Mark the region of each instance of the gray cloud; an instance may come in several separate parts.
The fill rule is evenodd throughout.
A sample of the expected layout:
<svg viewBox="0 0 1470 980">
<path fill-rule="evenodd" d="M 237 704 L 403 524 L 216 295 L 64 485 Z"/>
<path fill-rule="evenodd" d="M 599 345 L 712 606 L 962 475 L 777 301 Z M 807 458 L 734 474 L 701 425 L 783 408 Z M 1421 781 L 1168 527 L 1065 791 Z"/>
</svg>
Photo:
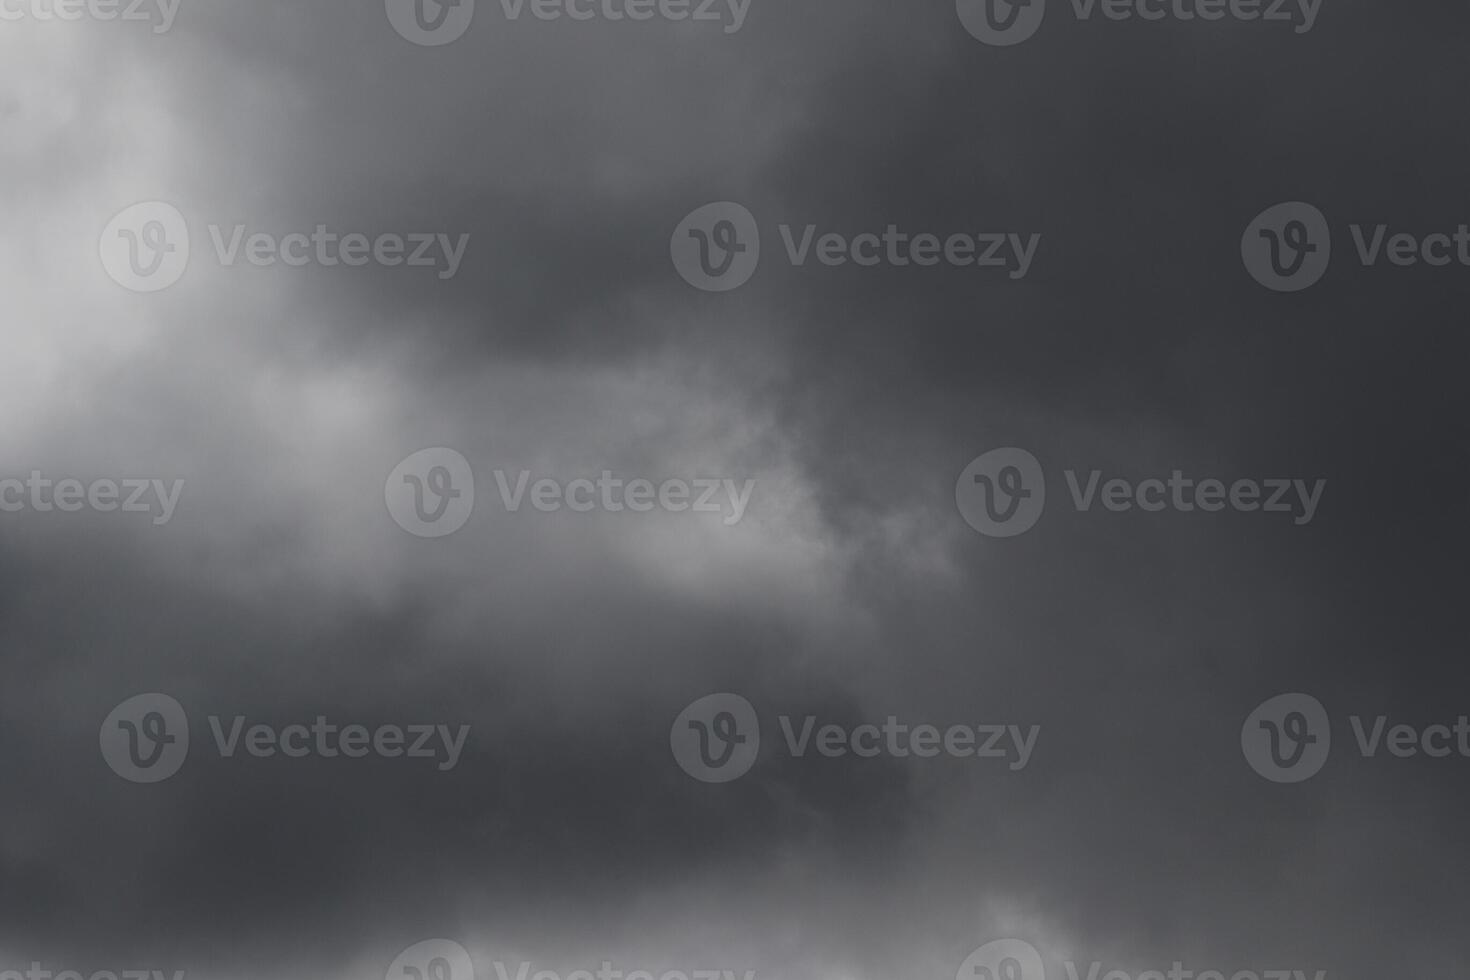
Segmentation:
<svg viewBox="0 0 1470 980">
<path fill-rule="evenodd" d="M 0 513 L 0 838 L 0 968 L 179 969 L 220 980 L 376 975 L 407 945 L 439 935 L 465 943 L 485 980 L 496 958 L 526 958 L 547 969 L 725 967 L 779 980 L 950 976 L 976 945 L 1011 935 L 1043 948 L 1054 980 L 1066 959 L 1124 969 L 1327 970 L 1332 980 L 1463 968 L 1459 759 L 1358 759 L 1345 718 L 1356 713 L 1424 725 L 1467 714 L 1456 599 L 1465 581 L 1462 269 L 1359 269 L 1341 238 L 1328 280 L 1299 295 L 1262 291 L 1239 264 L 1240 229 L 1270 203 L 1310 199 L 1338 225 L 1381 221 L 1420 233 L 1461 223 L 1460 13 L 1332 2 L 1304 37 L 1239 25 L 1078 23 L 1057 0 L 1039 37 L 1013 49 L 988 49 L 960 30 L 951 4 L 754 5 L 738 35 L 679 25 L 511 23 L 483 0 L 470 35 L 442 50 L 406 44 L 374 5 L 188 2 L 168 35 L 112 24 L 6 24 L 0 31 L 3 325 L 1 476 L 185 479 L 178 515 L 163 527 L 129 514 Z M 1065 468 L 1139 479 L 1164 473 L 1326 479 L 1321 513 L 1304 528 L 1233 514 L 1078 513 L 1066 503 Z M 780 252 L 779 223 L 838 231 L 1040 231 L 1036 268 L 1019 283 L 958 268 L 792 268 Z M 1035 759 L 1022 773 L 956 760 L 790 758 L 774 721 L 781 713 L 839 721 L 1041 725 Z M 258 230 L 469 233 L 465 267 L 447 283 L 418 269 L 218 268 L 202 231 L 209 222 Z M 267 721 L 471 725 L 465 756 L 448 774 L 390 759 L 218 759 L 209 743 L 208 714 Z M 732 529 L 698 514 L 508 513 L 496 497 L 496 468 L 549 475 L 757 479 L 748 519 Z M 120 291 L 98 267 L 96 233 L 120 207 L 158 197 L 189 216 L 196 252 L 180 285 L 151 297 Z M 1240 723 L 1266 697 L 1302 689 L 1328 705 L 1337 742 L 1329 769 L 1300 787 L 1268 784 L 1241 759 Z M 1038 528 L 1009 541 L 974 535 L 954 510 L 955 475 L 981 451 L 1027 446 L 1048 470 L 1050 503 Z M 728 295 L 695 292 L 669 266 L 668 237 L 687 211 L 714 200 L 742 201 L 761 221 L 764 257 L 753 281 Z M 383 479 L 410 452 L 445 444 L 472 460 L 479 496 L 471 524 L 440 542 L 406 536 L 385 513 Z M 714 691 L 742 692 L 762 715 L 763 751 L 749 776 L 724 786 L 691 781 L 670 757 L 669 725 L 687 703 Z M 181 774 L 155 787 L 119 780 L 98 753 L 98 725 L 125 697 L 170 692 L 189 709 L 195 746 Z"/>
</svg>

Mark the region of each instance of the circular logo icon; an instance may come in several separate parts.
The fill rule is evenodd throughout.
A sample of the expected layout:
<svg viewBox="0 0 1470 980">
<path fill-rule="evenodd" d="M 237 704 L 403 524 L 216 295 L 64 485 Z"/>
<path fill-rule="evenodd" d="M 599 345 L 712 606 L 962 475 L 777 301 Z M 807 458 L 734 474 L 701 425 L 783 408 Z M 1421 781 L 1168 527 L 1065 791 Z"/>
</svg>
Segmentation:
<svg viewBox="0 0 1470 980">
<path fill-rule="evenodd" d="M 1277 783 L 1298 783 L 1314 777 L 1325 765 L 1331 750 L 1331 726 L 1326 710 L 1316 698 L 1306 694 L 1292 693 L 1271 698 L 1254 710 L 1247 718 L 1241 732 L 1241 747 L 1247 761 L 1260 776 Z"/>
<path fill-rule="evenodd" d="M 965 959 L 956 974 L 956 980 L 1046 980 L 1044 963 L 1036 948 L 1023 940 L 1011 939 L 1001 939 L 986 944 L 978 948 Z"/>
<path fill-rule="evenodd" d="M 1046 0 L 956 0 L 956 7 L 961 23 L 970 34 L 982 42 L 994 46 L 1009 46 L 1021 43 L 1036 33 L 1044 20 Z"/>
<path fill-rule="evenodd" d="M 1026 532 L 1040 519 L 1045 505 L 1045 479 L 1039 461 L 1027 450 L 1016 448 L 1003 448 L 990 451 L 972 461 L 960 474 L 955 487 L 956 504 L 965 521 L 975 530 L 992 537 L 1013 537 Z"/>
<path fill-rule="evenodd" d="M 417 452 L 402 461 L 390 474 L 385 484 L 384 495 L 388 511 L 396 523 L 407 532 L 421 538 L 438 538 L 452 534 L 464 526 L 472 514 L 475 500 L 475 483 L 472 469 L 467 459 L 455 450 L 446 448 L 433 448 Z"/>
<path fill-rule="evenodd" d="M 1271 207 L 1261 213 L 1248 225 L 1241 242 L 1241 253 L 1246 268 L 1253 278 L 1262 285 L 1276 292 L 1296 292 L 1312 286 L 1325 274 L 1331 258 L 1331 232 L 1325 216 L 1314 206 L 1301 202 L 1288 202 Z"/>
<path fill-rule="evenodd" d="M 760 235 L 755 216 L 742 205 L 731 202 L 719 202 L 706 205 L 690 213 L 675 229 L 670 244 L 671 256 L 676 269 L 684 280 L 699 289 L 710 292 L 721 292 L 735 289 L 747 282 L 756 270 L 760 255 Z"/>
<path fill-rule="evenodd" d="M 178 701 L 168 695 L 151 693 L 134 696 L 115 707 L 105 719 L 99 732 L 99 742 L 104 761 L 118 775 L 132 782 L 144 784 L 162 782 L 177 773 L 186 760 L 189 747 L 189 727 L 186 713 Z"/>
<path fill-rule="evenodd" d="M 746 699 L 736 694 L 720 693 L 701 698 L 684 709 L 675 720 L 670 733 L 670 743 L 675 760 L 684 771 L 697 780 L 708 783 L 726 783 L 741 777 L 753 766 L 759 750 L 760 738 L 759 722 L 754 708 Z"/>
<path fill-rule="evenodd" d="M 99 252 L 102 264 L 109 277 L 125 288 L 140 293 L 154 292 L 173 286 L 183 275 L 189 262 L 190 242 L 187 222 L 181 212 L 171 204 L 153 200 L 133 205 L 116 214 L 104 228 L 99 240 Z"/>
<path fill-rule="evenodd" d="M 456 941 L 444 939 L 433 939 L 414 944 L 406 949 L 395 958 L 385 974 L 385 980 L 474 980 L 475 974 L 472 960 L 467 950 Z"/>
<path fill-rule="evenodd" d="M 386 11 L 390 22 L 398 34 L 412 43 L 427 47 L 447 45 L 463 36 L 471 25 L 475 9 L 475 0 L 385 0 Z"/>
</svg>

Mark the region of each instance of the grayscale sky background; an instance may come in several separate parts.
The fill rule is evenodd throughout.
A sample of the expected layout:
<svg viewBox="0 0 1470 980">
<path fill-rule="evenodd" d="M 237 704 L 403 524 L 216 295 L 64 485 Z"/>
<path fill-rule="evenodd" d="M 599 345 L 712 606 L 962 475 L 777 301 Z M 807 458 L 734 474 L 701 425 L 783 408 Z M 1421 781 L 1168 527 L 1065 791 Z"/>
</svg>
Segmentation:
<svg viewBox="0 0 1470 980">
<path fill-rule="evenodd" d="M 1015 49 L 978 44 L 944 0 L 755 0 L 738 34 L 703 25 L 510 22 L 492 0 L 453 46 L 421 49 L 394 34 L 378 1 L 186 0 L 168 34 L 130 23 L 0 24 L 0 475 L 185 478 L 179 513 L 162 528 L 130 515 L 0 513 L 0 968 L 187 969 L 191 980 L 377 980 L 399 949 L 434 936 L 458 939 L 487 964 L 755 969 L 762 980 L 947 980 L 976 945 L 1007 936 L 1103 969 L 1327 970 L 1330 980 L 1465 974 L 1467 760 L 1364 760 L 1344 751 L 1311 783 L 1278 787 L 1254 774 L 1240 755 L 1241 720 L 1268 696 L 1307 690 L 1331 711 L 1429 725 L 1466 714 L 1467 269 L 1356 269 L 1345 237 L 1326 281 L 1298 295 L 1260 289 L 1240 265 L 1240 230 L 1267 205 L 1302 198 L 1334 219 L 1437 232 L 1470 220 L 1463 118 L 1470 16 L 1460 5 L 1327 0 L 1310 34 L 1265 25 L 1079 22 L 1057 0 L 1041 34 Z M 772 750 L 744 780 L 713 787 L 688 779 L 669 756 L 668 726 L 685 704 L 713 691 L 742 692 L 762 714 L 1043 726 L 1024 772 L 956 760 L 795 760 Z M 121 207 L 152 198 L 173 202 L 194 222 L 263 229 L 470 233 L 464 269 L 447 283 L 417 270 L 220 268 L 197 253 L 183 282 L 157 295 L 127 293 L 101 273 L 96 234 Z M 953 481 L 970 459 L 995 446 L 1025 446 L 1053 471 L 1328 480 L 1311 525 L 1253 515 L 1078 513 L 1057 500 L 1034 531 L 1006 541 L 978 536 L 956 514 Z M 204 751 L 208 715 L 474 726 L 453 773 L 387 760 L 222 760 Z M 957 269 L 790 267 L 772 230 L 782 222 L 840 231 L 1040 231 L 1040 254 L 1023 282 Z M 734 528 L 702 515 L 506 513 L 495 501 L 495 468 L 569 478 L 598 473 L 757 479 L 749 514 Z M 388 519 L 382 482 L 401 458 L 429 446 L 454 446 L 475 464 L 482 499 L 471 524 L 449 539 L 417 540 Z M 119 780 L 98 754 L 98 725 L 117 702 L 168 691 L 191 711 L 198 749 L 181 775 L 154 787 Z M 725 295 L 694 291 L 671 268 L 668 235 L 694 207 L 739 200 L 761 219 L 767 253 L 752 282 Z"/>
</svg>

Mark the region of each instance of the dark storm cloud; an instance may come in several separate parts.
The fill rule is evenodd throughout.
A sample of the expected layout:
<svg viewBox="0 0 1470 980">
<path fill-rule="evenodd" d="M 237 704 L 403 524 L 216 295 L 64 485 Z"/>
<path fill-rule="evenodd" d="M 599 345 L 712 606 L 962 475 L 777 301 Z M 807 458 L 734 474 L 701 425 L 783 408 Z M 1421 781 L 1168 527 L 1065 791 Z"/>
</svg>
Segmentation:
<svg viewBox="0 0 1470 980">
<path fill-rule="evenodd" d="M 903 828 L 904 775 L 892 764 L 811 774 L 778 761 L 741 792 L 710 799 L 673 766 L 667 755 L 669 701 L 646 695 L 599 699 L 559 724 L 567 696 L 497 663 L 497 637 L 464 637 L 450 650 L 426 647 L 414 610 L 333 609 L 334 627 L 309 614 L 274 624 L 175 584 L 163 599 L 157 582 L 120 583 L 106 578 L 76 585 L 66 602 L 87 607 L 95 621 L 70 631 L 45 625 L 62 612 L 49 603 L 12 611 L 7 639 L 16 673 L 40 669 L 39 659 L 68 649 L 86 674 L 67 683 L 51 680 L 32 692 L 24 717 L 46 723 L 47 737 L 30 749 L 53 760 L 55 769 L 16 773 L 13 785 L 48 784 L 51 831 L 72 841 L 65 848 L 42 847 L 48 875 L 92 896 L 87 936 L 120 951 L 158 951 L 181 926 L 190 938 L 176 947 L 200 956 L 245 926 L 283 939 L 311 923 L 323 942 L 360 943 L 366 915 L 372 929 L 403 929 L 401 900 L 411 896 L 416 916 L 451 917 L 473 895 L 496 907 L 556 899 L 566 887 L 609 887 L 632 875 L 661 879 L 790 846 L 833 848 L 862 859 L 861 838 Z M 218 759 L 204 715 L 285 725 L 325 715 L 340 724 L 464 723 L 474 728 L 458 767 L 447 774 L 399 760 Z M 128 785 L 107 772 L 96 751 L 97 721 L 121 698 L 141 689 L 173 690 L 191 711 L 192 757 L 181 775 L 157 788 Z M 725 678 L 760 700 L 853 713 L 808 681 L 790 680 L 781 694 L 764 690 L 784 669 L 751 661 L 748 628 L 728 622 L 729 641 L 711 650 L 706 620 L 671 624 L 656 639 L 659 650 L 701 649 L 707 662 L 748 662 Z M 17 894 L 7 917 L 64 949 L 74 940 L 46 903 Z M 648 654 L 613 646 L 597 655 L 628 663 Z M 149 641 L 143 649 L 119 640 L 145 623 Z M 112 638 L 105 652 L 81 649 L 95 632 Z"/>
<path fill-rule="evenodd" d="M 1332 980 L 1452 970 L 1467 894 L 1444 870 L 1464 861 L 1454 762 L 1368 762 L 1349 756 L 1346 723 L 1333 769 L 1300 788 L 1261 781 L 1240 759 L 1239 724 L 1268 695 L 1309 690 L 1340 719 L 1354 711 L 1429 724 L 1465 711 L 1459 610 L 1466 435 L 1457 271 L 1356 270 L 1345 240 L 1324 283 L 1296 296 L 1261 291 L 1240 266 L 1239 233 L 1278 200 L 1311 199 L 1334 219 L 1430 228 L 1470 220 L 1461 203 L 1459 15 L 1332 2 L 1305 37 L 1227 25 L 1083 24 L 1057 17 L 1026 46 L 990 50 L 963 33 L 949 4 L 756 5 L 739 35 L 503 22 L 484 0 L 474 33 L 442 51 L 403 44 L 373 5 L 193 5 L 172 36 L 99 46 L 111 62 L 145 58 L 178 131 L 176 192 L 195 218 L 268 230 L 436 231 L 473 236 L 462 273 L 449 283 L 409 271 L 204 269 L 200 284 L 145 308 L 171 330 L 142 354 L 90 375 L 108 411 L 32 422 L 15 467 L 88 464 L 108 447 L 191 480 L 177 524 L 162 530 L 29 519 L 0 550 L 5 786 L 1 949 L 13 959 L 144 960 L 223 976 L 304 977 L 383 968 L 399 948 L 444 933 L 482 950 L 676 949 L 706 940 L 777 976 L 943 976 L 1002 929 L 1060 955 L 1128 968 L 1327 969 Z M 720 461 L 754 457 L 800 491 L 791 531 L 754 538 L 760 562 L 658 524 L 496 521 L 444 543 L 406 541 L 382 516 L 381 476 L 412 449 L 445 443 L 472 454 L 487 498 L 491 466 L 549 455 L 558 474 L 614 464 L 666 475 L 683 447 L 709 444 Z M 721 689 L 744 693 L 761 713 L 1041 725 L 1035 764 L 1014 775 L 955 764 L 783 758 L 774 728 L 752 774 L 726 787 L 695 784 L 669 758 L 668 726 L 686 703 Z M 1299 529 L 1228 515 L 1074 513 L 1065 504 L 1064 467 L 1128 475 L 1300 476 L 1329 481 L 1319 520 Z M 275 721 L 470 724 L 474 734 L 452 773 L 394 763 L 210 759 L 207 713 Z M 777 224 L 841 231 L 1040 231 L 1035 269 L 1019 282 L 958 269 L 790 267 Z M 1029 447 L 1057 477 L 1043 523 L 1015 541 L 973 536 L 954 513 L 953 479 L 973 455 L 1006 444 Z M 189 708 L 197 752 L 181 775 L 155 788 L 122 782 L 97 754 L 97 726 L 117 702 L 158 689 Z M 765 257 L 753 282 L 728 296 L 691 291 L 668 264 L 668 234 L 695 205 L 738 199 L 760 219 Z M 58 130 L 53 144 L 91 140 L 84 115 Z M 699 553 L 717 569 L 692 586 L 680 568 Z M 764 520 L 784 502 L 760 493 L 751 512 Z"/>
</svg>

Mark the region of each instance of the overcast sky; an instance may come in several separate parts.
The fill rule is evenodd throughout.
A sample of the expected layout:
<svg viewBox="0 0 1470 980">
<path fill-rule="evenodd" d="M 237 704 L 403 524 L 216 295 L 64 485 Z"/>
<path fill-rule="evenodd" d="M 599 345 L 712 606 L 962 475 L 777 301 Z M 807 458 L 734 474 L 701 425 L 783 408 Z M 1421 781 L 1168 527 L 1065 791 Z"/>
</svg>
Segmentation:
<svg viewBox="0 0 1470 980">
<path fill-rule="evenodd" d="M 1470 14 L 1455 5 L 1324 0 L 1309 32 L 1270 22 L 1079 19 L 1068 0 L 1051 0 L 1037 36 L 1003 48 L 973 38 L 949 0 L 751 0 L 742 23 L 513 19 L 488 0 L 453 44 L 426 47 L 399 35 L 379 0 L 183 0 L 172 22 L 0 20 L 0 478 L 184 482 L 169 520 L 101 508 L 0 513 L 0 969 L 186 971 L 190 980 L 379 980 L 400 950 L 430 938 L 461 942 L 486 980 L 497 961 L 540 969 L 754 970 L 759 980 L 950 980 L 976 946 L 1013 937 L 1041 950 L 1050 980 L 1080 968 L 1326 971 L 1330 980 L 1465 976 L 1467 758 L 1362 757 L 1349 718 L 1425 727 L 1470 714 L 1466 638 L 1468 267 L 1361 265 L 1349 225 L 1426 235 L 1470 223 L 1463 116 Z M 208 720 L 470 727 L 455 766 L 408 758 L 221 757 Z M 1078 510 L 1063 473 L 1326 482 L 1310 522 L 1277 513 Z M 792 756 L 778 720 L 1037 727 L 1030 761 Z M 458 269 L 222 264 L 209 227 L 256 232 L 468 235 Z M 781 229 L 1040 237 L 1029 270 L 790 262 Z M 495 476 L 755 481 L 744 514 L 507 509 Z M 1310 201 L 1332 224 L 1332 267 L 1300 293 L 1263 289 L 1241 262 L 1242 231 L 1266 207 Z M 1292 691 L 1318 697 L 1332 720 L 1332 758 L 1297 785 L 1263 779 L 1242 755 L 1241 726 L 1262 701 Z M 996 447 L 1024 447 L 1046 471 L 1045 516 L 1014 538 L 976 533 L 955 505 L 956 478 Z M 169 289 L 136 293 L 108 277 L 98 237 L 135 202 L 168 202 L 188 221 L 189 268 Z M 671 234 L 695 208 L 728 200 L 749 209 L 761 230 L 759 269 L 736 290 L 694 289 L 671 262 Z M 760 717 L 760 751 L 748 774 L 725 784 L 691 779 L 670 750 L 670 726 L 691 701 L 739 693 Z M 182 770 L 154 785 L 120 779 L 98 747 L 116 705 L 156 691 L 186 710 L 192 743 Z M 474 468 L 474 515 L 444 538 L 407 534 L 385 504 L 385 482 L 412 453 L 444 446 Z"/>
</svg>

